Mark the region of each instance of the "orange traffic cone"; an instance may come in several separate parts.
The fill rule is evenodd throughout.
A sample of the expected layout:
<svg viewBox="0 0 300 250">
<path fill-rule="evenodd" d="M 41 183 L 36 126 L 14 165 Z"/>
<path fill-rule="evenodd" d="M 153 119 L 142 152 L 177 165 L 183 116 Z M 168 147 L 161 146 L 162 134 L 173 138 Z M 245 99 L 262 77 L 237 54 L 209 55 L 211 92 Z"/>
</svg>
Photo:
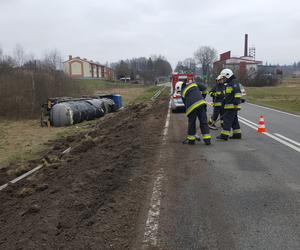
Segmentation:
<svg viewBox="0 0 300 250">
<path fill-rule="evenodd" d="M 260 116 L 259 120 L 259 124 L 257 130 L 257 132 L 261 133 L 266 132 L 265 124 L 264 117 L 265 116 Z"/>
</svg>

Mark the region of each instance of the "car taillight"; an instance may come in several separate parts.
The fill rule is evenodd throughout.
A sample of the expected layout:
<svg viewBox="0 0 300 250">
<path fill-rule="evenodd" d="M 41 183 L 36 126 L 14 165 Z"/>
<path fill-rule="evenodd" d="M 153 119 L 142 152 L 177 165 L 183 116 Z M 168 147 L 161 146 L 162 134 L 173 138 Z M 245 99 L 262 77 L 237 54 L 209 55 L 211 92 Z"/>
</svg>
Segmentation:
<svg viewBox="0 0 300 250">
<path fill-rule="evenodd" d="M 181 99 L 181 95 L 175 94 L 173 96 L 174 99 Z"/>
</svg>

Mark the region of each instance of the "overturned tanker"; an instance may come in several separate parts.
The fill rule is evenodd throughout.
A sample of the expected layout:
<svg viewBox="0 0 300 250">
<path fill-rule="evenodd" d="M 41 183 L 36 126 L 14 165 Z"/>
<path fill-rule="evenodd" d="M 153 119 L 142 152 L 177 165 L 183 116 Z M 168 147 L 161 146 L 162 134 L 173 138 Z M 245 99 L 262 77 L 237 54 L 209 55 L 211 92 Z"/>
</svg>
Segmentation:
<svg viewBox="0 0 300 250">
<path fill-rule="evenodd" d="M 91 120 L 102 117 L 107 113 L 114 112 L 122 107 L 122 100 L 120 95 L 99 95 L 97 96 L 87 96 L 79 98 L 61 97 L 63 98 L 49 98 L 47 102 L 42 105 L 41 126 L 52 126 L 56 127 L 67 126 L 71 125 L 85 121 Z"/>
</svg>

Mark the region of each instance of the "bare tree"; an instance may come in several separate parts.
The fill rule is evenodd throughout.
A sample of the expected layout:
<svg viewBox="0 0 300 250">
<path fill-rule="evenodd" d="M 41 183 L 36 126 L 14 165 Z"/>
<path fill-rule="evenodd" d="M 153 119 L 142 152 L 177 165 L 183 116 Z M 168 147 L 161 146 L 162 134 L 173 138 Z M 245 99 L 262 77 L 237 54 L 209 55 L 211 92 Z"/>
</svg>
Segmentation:
<svg viewBox="0 0 300 250">
<path fill-rule="evenodd" d="M 217 57 L 217 50 L 209 46 L 203 46 L 196 50 L 194 54 L 194 55 L 196 62 L 200 64 L 202 67 L 203 72 L 203 76 L 206 80 L 210 78 L 211 70 L 213 62 L 215 61 Z"/>
<path fill-rule="evenodd" d="M 60 52 L 57 50 L 55 49 L 45 53 L 44 59 L 44 63 L 50 68 L 53 70 L 58 69 L 62 69 L 62 58 Z"/>
<path fill-rule="evenodd" d="M 17 66 L 21 67 L 25 62 L 25 53 L 23 48 L 20 44 L 16 44 L 15 48 L 13 52 L 13 57 Z"/>
<path fill-rule="evenodd" d="M 179 61 L 176 66 L 175 71 L 181 73 L 195 73 L 196 71 L 196 64 L 195 59 L 191 58 L 187 58 L 182 61 Z"/>
</svg>

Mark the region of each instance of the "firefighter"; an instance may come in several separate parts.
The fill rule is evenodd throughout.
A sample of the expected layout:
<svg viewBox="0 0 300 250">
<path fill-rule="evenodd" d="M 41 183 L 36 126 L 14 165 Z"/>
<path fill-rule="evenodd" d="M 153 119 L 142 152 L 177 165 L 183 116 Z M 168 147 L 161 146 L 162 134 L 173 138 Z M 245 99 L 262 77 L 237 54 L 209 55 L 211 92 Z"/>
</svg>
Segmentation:
<svg viewBox="0 0 300 250">
<path fill-rule="evenodd" d="M 225 87 L 224 82 L 221 76 L 218 76 L 216 79 L 216 85 L 211 89 L 209 93 L 212 98 L 213 102 L 213 114 L 210 119 L 208 123 L 209 128 L 215 130 L 217 130 L 217 126 L 216 128 L 215 124 L 217 120 L 220 115 L 221 125 L 222 127 L 223 125 L 223 118 L 224 110 L 222 105 L 224 97 Z"/>
<path fill-rule="evenodd" d="M 220 75 L 226 84 L 225 89 L 225 96 L 223 101 L 224 109 L 224 113 L 223 118 L 224 122 L 223 129 L 220 135 L 215 138 L 222 140 L 228 140 L 228 138 L 233 139 L 241 139 L 242 137 L 241 131 L 238 119 L 238 112 L 241 108 L 240 104 L 241 102 L 241 92 L 240 88 L 239 83 L 236 78 L 231 69 L 223 69 L 220 74 Z M 232 130 L 232 137 L 231 134 L 231 128 Z"/>
<path fill-rule="evenodd" d="M 201 83 L 196 83 L 198 86 L 200 92 L 204 99 L 206 99 L 206 97 L 208 93 L 207 87 L 203 84 Z M 193 83 L 193 81 L 191 80 L 189 80 L 189 83 Z"/>
<path fill-rule="evenodd" d="M 200 123 L 200 128 L 202 135 L 203 140 L 206 145 L 211 145 L 211 136 L 209 133 L 209 128 L 207 122 L 206 106 L 206 102 L 203 96 L 200 91 L 198 84 L 191 82 L 187 83 L 186 79 L 182 85 L 181 89 L 181 93 L 182 97 L 186 110 L 186 114 L 188 118 L 188 134 L 186 139 L 189 144 L 193 145 L 198 138 L 196 136 L 196 121 L 198 116 Z"/>
<path fill-rule="evenodd" d="M 204 85 L 200 83 L 197 83 L 199 89 L 201 94 L 202 94 L 203 98 L 206 99 L 207 93 L 208 95 L 207 87 Z"/>
</svg>

